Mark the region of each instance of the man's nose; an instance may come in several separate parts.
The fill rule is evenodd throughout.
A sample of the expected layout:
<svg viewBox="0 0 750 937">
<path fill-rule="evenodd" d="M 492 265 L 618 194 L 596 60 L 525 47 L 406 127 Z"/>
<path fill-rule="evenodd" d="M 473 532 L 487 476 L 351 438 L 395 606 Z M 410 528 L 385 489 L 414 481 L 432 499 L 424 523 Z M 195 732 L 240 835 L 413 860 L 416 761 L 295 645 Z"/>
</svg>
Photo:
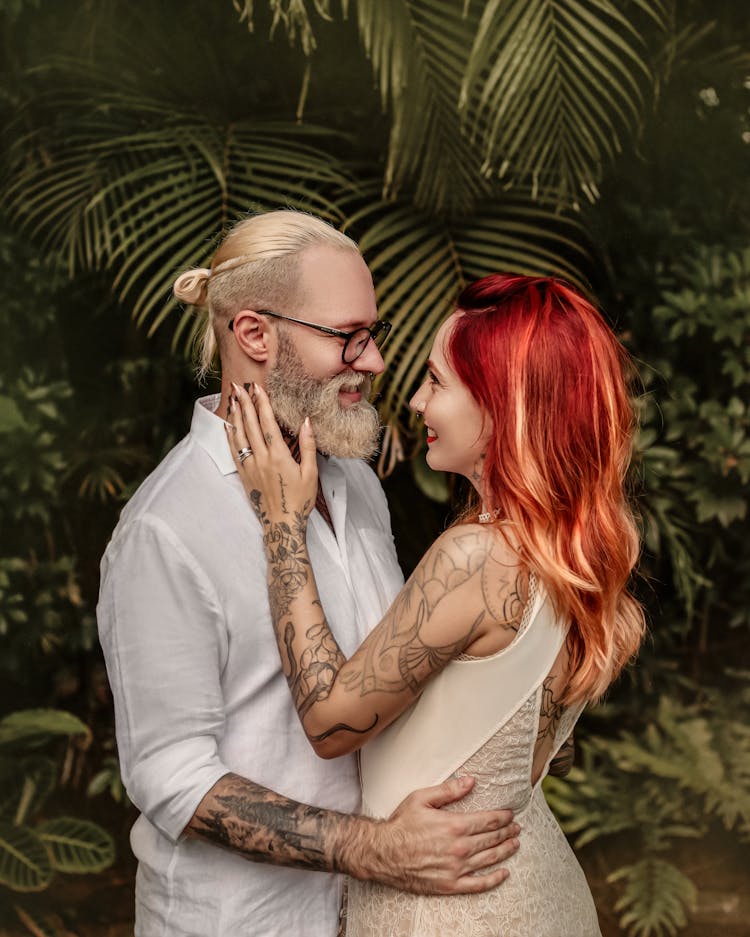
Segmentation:
<svg viewBox="0 0 750 937">
<path fill-rule="evenodd" d="M 363 371 L 370 372 L 374 375 L 378 375 L 384 371 L 385 367 L 384 361 L 382 356 L 374 341 L 370 339 L 361 355 L 350 364 L 351 368 L 357 371 Z"/>
</svg>

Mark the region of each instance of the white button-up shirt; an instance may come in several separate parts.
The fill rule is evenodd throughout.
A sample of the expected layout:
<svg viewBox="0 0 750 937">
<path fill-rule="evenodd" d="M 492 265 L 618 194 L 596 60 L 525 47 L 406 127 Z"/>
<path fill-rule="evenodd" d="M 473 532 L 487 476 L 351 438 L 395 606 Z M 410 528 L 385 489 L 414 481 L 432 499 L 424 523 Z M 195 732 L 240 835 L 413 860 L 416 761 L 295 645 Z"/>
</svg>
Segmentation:
<svg viewBox="0 0 750 937">
<path fill-rule="evenodd" d="M 115 705 L 117 739 L 123 779 L 129 796 L 142 812 L 132 829 L 131 844 L 139 862 L 136 886 L 136 937 L 332 937 L 336 931 L 341 884 L 338 875 L 257 864 L 198 839 L 181 836 L 203 796 L 222 776 L 231 771 L 295 800 L 347 812 L 358 810 L 360 794 L 355 756 L 326 761 L 316 757 L 301 728 L 280 665 L 267 598 L 266 563 L 260 526 L 246 497 L 229 451 L 223 421 L 212 412 L 219 400 L 217 396 L 197 401 L 190 431 L 141 486 L 125 508 L 102 562 L 98 624 Z M 318 457 L 320 477 L 336 536 L 316 510 L 310 518 L 308 533 L 310 559 L 328 621 L 344 653 L 349 656 L 384 613 L 403 582 L 396 559 L 385 496 L 372 470 L 361 461 Z"/>
</svg>

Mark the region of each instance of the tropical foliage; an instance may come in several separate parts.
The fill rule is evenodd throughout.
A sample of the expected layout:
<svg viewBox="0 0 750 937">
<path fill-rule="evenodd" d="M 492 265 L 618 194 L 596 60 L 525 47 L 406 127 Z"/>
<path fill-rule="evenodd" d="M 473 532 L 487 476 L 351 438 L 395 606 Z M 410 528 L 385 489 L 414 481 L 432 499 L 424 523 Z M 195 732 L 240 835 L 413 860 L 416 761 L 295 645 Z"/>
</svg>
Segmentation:
<svg viewBox="0 0 750 937">
<path fill-rule="evenodd" d="M 90 742 L 90 731 L 80 720 L 65 711 L 42 709 L 15 712 L 0 721 L 0 892 L 13 893 L 8 904 L 32 935 L 61 933 L 55 916 L 39 912 L 38 905 L 22 896 L 46 890 L 57 873 L 74 874 L 89 874 L 105 870 L 114 860 L 114 842 L 110 834 L 100 826 L 87 820 L 70 817 L 45 817 L 47 802 L 57 785 L 65 785 L 70 779 L 76 746 L 85 748 Z M 60 739 L 67 740 L 62 766 L 48 752 L 52 743 Z"/>
<path fill-rule="evenodd" d="M 7 153 L 0 182 L 8 217 L 0 229 L 0 269 L 5 287 L 0 314 L 0 517 L 0 665 L 4 708 L 65 707 L 70 734 L 6 737 L 2 727 L 38 717 L 19 713 L 0 724 L 0 762 L 11 750 L 25 770 L 0 773 L 7 841 L 31 835 L 37 858 L 23 874 L 0 856 L 2 883 L 42 882 L 72 866 L 58 843 L 97 836 L 58 818 L 73 792 L 127 807 L 116 766 L 110 704 L 93 628 L 98 561 L 122 503 L 187 426 L 193 389 L 186 352 L 201 319 L 170 301 L 170 282 L 185 266 L 205 264 L 220 230 L 249 209 L 289 205 L 313 210 L 355 234 L 374 273 L 382 314 L 395 323 L 379 400 L 388 425 L 381 461 L 404 563 L 409 568 L 442 525 L 455 485 L 426 471 L 404 402 L 420 375 L 430 336 L 464 283 L 498 268 L 560 273 L 595 291 L 642 373 L 641 432 L 633 483 L 641 508 L 646 546 L 638 589 L 647 606 L 652 632 L 637 666 L 582 726 L 577 764 L 569 780 L 550 782 L 549 797 L 600 888 L 601 912 L 629 935 L 653 937 L 698 927 L 703 883 L 684 860 L 686 845 L 722 839 L 750 866 L 749 616 L 750 551 L 746 532 L 750 447 L 747 410 L 750 339 L 750 181 L 743 170 L 750 142 L 748 19 L 732 0 L 627 0 L 391 0 L 167 1 L 150 10 L 118 0 L 42 5 L 36 0 L 0 0 L 6 43 L 0 104 Z M 14 901 L 32 932 L 50 931 L 19 895 Z"/>
<path fill-rule="evenodd" d="M 540 2 L 507 5 L 449 0 L 405 0 L 390 4 L 366 0 L 335 10 L 332 2 L 315 4 L 270 2 L 272 25 L 284 23 L 292 41 L 299 35 L 309 58 L 302 79 L 311 119 L 299 124 L 282 98 L 276 114 L 257 93 L 240 97 L 230 85 L 237 80 L 212 59 L 203 63 L 201 86 L 175 56 L 176 49 L 192 47 L 196 19 L 184 18 L 170 30 L 168 50 L 153 39 L 128 44 L 127 36 L 143 32 L 142 15 L 118 8 L 117 43 L 100 24 L 96 51 L 87 59 L 60 56 L 35 75 L 20 95 L 6 190 L 11 213 L 38 241 L 65 258 L 71 271 L 105 268 L 113 272 L 113 287 L 138 320 L 156 330 L 173 312 L 169 289 L 176 270 L 205 263 L 213 247 L 210 236 L 251 207 L 304 206 L 355 231 L 378 278 L 383 310 L 409 326 L 395 331 L 386 359 L 400 380 L 390 381 L 382 404 L 386 418 L 403 424 L 403 406 L 422 368 L 428 336 L 466 281 L 497 268 L 560 273 L 574 280 L 585 280 L 588 259 L 585 233 L 571 212 L 582 199 L 594 199 L 604 167 L 642 121 L 650 82 L 645 43 L 640 30 L 649 19 L 637 4 L 625 15 L 612 3 Z M 354 21 L 339 22 L 328 41 L 359 42 L 373 69 L 378 93 L 347 104 L 355 120 L 322 122 L 316 85 L 315 32 L 341 12 Z M 358 120 L 376 118 L 379 103 L 389 116 L 372 140 L 356 133 Z M 173 327 L 174 340 L 190 345 L 194 320 L 189 310 Z M 157 81 L 153 62 L 170 64 L 170 78 Z M 250 25 L 262 14 L 247 2 L 241 12 Z M 656 1 L 647 10 L 662 23 L 664 12 Z M 349 67 L 368 68 L 350 54 Z M 384 161 L 381 174 L 369 169 Z"/>
</svg>

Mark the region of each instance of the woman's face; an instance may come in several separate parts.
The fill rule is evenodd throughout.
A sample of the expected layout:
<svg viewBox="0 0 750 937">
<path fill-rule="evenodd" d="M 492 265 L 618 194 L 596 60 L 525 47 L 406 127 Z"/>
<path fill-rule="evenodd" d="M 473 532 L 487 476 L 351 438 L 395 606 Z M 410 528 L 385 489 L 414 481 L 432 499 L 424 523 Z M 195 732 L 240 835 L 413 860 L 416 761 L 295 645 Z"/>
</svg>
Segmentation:
<svg viewBox="0 0 750 937">
<path fill-rule="evenodd" d="M 427 436 L 428 450 L 426 460 L 431 469 L 461 474 L 472 480 L 476 487 L 481 476 L 484 457 L 492 429 L 492 420 L 483 411 L 450 365 L 446 353 L 447 343 L 458 313 L 454 313 L 441 326 L 436 336 L 428 362 L 428 373 L 425 380 L 411 400 L 409 408 L 423 414 Z"/>
</svg>

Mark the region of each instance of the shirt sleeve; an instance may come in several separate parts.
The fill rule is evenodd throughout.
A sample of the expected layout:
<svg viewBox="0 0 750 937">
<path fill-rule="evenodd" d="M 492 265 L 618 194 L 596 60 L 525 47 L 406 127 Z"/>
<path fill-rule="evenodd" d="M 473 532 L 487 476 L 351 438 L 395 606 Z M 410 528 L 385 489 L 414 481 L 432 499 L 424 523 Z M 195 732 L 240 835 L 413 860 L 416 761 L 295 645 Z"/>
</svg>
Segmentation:
<svg viewBox="0 0 750 937">
<path fill-rule="evenodd" d="M 217 753 L 225 718 L 220 677 L 226 645 L 223 611 L 209 579 L 173 531 L 157 517 L 142 517 L 131 522 L 112 543 L 102 563 L 102 581 L 97 615 L 99 631 L 114 700 L 117 738 L 123 782 L 132 801 L 164 835 L 175 842 L 189 822 L 202 797 L 228 770 Z"/>
</svg>

